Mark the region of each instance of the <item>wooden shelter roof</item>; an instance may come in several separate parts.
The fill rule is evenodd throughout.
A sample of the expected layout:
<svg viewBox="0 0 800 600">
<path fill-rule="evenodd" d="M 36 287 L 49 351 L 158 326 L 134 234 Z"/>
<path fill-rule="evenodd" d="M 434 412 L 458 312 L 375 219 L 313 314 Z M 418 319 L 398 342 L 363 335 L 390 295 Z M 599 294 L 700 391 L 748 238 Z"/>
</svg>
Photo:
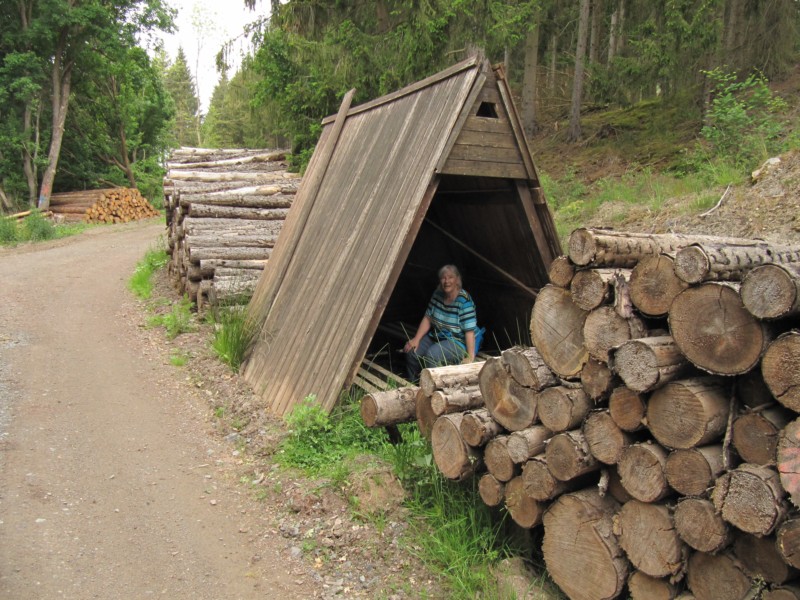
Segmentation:
<svg viewBox="0 0 800 600">
<path fill-rule="evenodd" d="M 475 57 L 397 92 L 350 109 L 352 92 L 348 93 L 337 116 L 325 119 L 322 136 L 269 262 L 247 311 L 249 323 L 258 332 L 244 371 L 245 377 L 274 413 L 282 416 L 308 395 L 315 395 L 325 409 L 332 409 L 342 389 L 352 381 L 384 311 L 443 175 L 475 175 L 519 180 L 526 208 L 525 227 L 534 231 L 536 252 L 534 281 L 541 287 L 550 260 L 559 253 L 558 241 L 543 196 L 535 194 L 539 183 L 506 86 L 485 61 Z M 476 131 L 486 115 L 494 131 Z M 477 146 L 469 141 L 476 137 L 482 141 Z"/>
</svg>

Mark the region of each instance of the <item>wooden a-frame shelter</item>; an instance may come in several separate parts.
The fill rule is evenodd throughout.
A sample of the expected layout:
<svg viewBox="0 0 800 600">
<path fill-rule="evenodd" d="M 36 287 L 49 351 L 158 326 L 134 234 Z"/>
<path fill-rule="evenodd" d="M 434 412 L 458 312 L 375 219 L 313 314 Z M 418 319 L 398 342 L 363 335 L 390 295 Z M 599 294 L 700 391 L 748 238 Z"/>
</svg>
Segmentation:
<svg viewBox="0 0 800 600">
<path fill-rule="evenodd" d="M 562 251 L 502 68 L 492 66 L 484 59 L 475 56 L 433 76 L 376 100 L 351 108 L 352 91 L 345 96 L 338 114 L 323 121 L 323 132 L 275 248 L 248 307 L 247 321 L 256 333 L 243 374 L 273 414 L 283 415 L 311 394 L 329 411 L 357 375 L 368 349 L 374 347 L 391 320 L 409 322 L 412 336 L 437 281 L 435 272 L 444 263 L 458 264 L 478 308 L 478 318 L 498 345 L 526 342 L 530 313 L 538 289 L 547 283 L 547 267 Z"/>
</svg>

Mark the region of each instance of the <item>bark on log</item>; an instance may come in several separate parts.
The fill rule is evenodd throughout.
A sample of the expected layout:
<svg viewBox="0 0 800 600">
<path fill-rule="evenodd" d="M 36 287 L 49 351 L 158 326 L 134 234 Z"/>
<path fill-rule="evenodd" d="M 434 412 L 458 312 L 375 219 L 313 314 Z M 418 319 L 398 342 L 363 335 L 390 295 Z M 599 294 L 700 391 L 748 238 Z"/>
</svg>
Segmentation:
<svg viewBox="0 0 800 600">
<path fill-rule="evenodd" d="M 782 523 L 777 532 L 776 537 L 776 544 L 779 552 L 784 562 L 792 567 L 800 569 L 800 517 L 794 517 Z"/>
<path fill-rule="evenodd" d="M 627 341 L 612 350 L 610 356 L 610 365 L 623 381 L 628 388 L 636 392 L 647 392 L 660 387 L 671 381 L 686 375 L 691 368 L 689 363 L 680 351 L 671 336 L 656 336 Z"/>
<path fill-rule="evenodd" d="M 779 551 L 776 539 L 771 536 L 767 537 L 760 537 L 749 534 L 739 533 L 736 537 L 733 548 L 734 555 L 742 564 L 747 574 L 752 578 L 761 578 L 769 584 L 779 585 L 794 579 L 800 574 L 798 570 L 785 563 Z"/>
<path fill-rule="evenodd" d="M 672 382 L 654 392 L 648 401 L 647 412 L 648 428 L 659 443 L 667 448 L 678 449 L 686 449 L 711 443 L 722 437 L 726 429 L 730 407 L 729 392 L 718 379 L 705 377 Z"/>
<path fill-rule="evenodd" d="M 592 358 L 588 360 L 581 371 L 580 377 L 582 388 L 591 399 L 595 401 L 599 401 L 608 397 L 614 388 L 617 381 L 611 368 L 605 363 L 596 360 Z"/>
<path fill-rule="evenodd" d="M 622 485 L 618 471 L 615 466 L 604 468 L 601 474 L 601 483 L 606 483 L 603 493 L 608 493 L 618 502 L 622 505 L 629 501 L 633 500 L 632 496 L 625 489 Z"/>
<path fill-rule="evenodd" d="M 509 481 L 505 487 L 505 506 L 515 523 L 524 528 L 531 528 L 537 526 L 542 522 L 542 518 L 544 511 L 544 507 L 526 493 L 522 479 L 518 476 Z"/>
<path fill-rule="evenodd" d="M 748 463 L 763 465 L 776 465 L 778 440 L 781 432 L 797 414 L 779 405 L 774 405 L 757 412 L 748 412 L 737 417 L 733 423 L 731 440 L 734 447 L 743 460 Z"/>
<path fill-rule="evenodd" d="M 627 281 L 630 276 L 630 270 L 614 269 L 587 269 L 576 272 L 570 284 L 570 291 L 573 302 L 585 311 L 591 311 L 611 301 L 614 296 L 614 284 L 622 277 Z"/>
<path fill-rule="evenodd" d="M 536 348 L 516 346 L 502 352 L 502 358 L 514 380 L 521 385 L 532 388 L 537 391 L 557 384 L 558 380 L 555 375 L 545 363 Z"/>
<path fill-rule="evenodd" d="M 281 188 L 276 186 L 269 188 L 261 188 L 267 190 L 267 195 L 259 194 L 243 194 L 236 190 L 228 192 L 189 194 L 182 194 L 179 201 L 181 206 L 187 208 L 194 204 L 248 208 L 270 209 L 281 208 L 290 208 L 294 199 L 294 194 L 288 194 L 280 193 Z"/>
<path fill-rule="evenodd" d="M 617 465 L 622 485 L 633 498 L 642 502 L 655 502 L 664 498 L 670 494 L 671 490 L 667 482 L 666 471 L 667 450 L 656 444 L 651 442 L 633 444 L 623 450 Z"/>
<path fill-rule="evenodd" d="M 575 273 L 575 268 L 567 255 L 557 257 L 553 260 L 548 271 L 548 275 L 550 283 L 561 288 L 568 288 Z"/>
<path fill-rule="evenodd" d="M 555 478 L 561 481 L 569 481 L 582 475 L 596 471 L 600 469 L 600 464 L 589 451 L 588 445 L 581 431 L 571 431 L 558 434 L 552 437 L 546 447 L 545 454 L 548 468 Z"/>
<path fill-rule="evenodd" d="M 211 247 L 200 247 L 202 248 L 189 249 L 188 254 L 190 261 L 196 263 L 205 260 L 213 259 L 218 260 L 262 260 L 269 259 L 272 253 L 272 248 L 266 247 L 243 247 L 239 248 Z"/>
<path fill-rule="evenodd" d="M 545 362 L 553 372 L 562 377 L 569 378 L 577 376 L 588 358 L 588 352 L 584 344 L 583 328 L 588 314 L 572 302 L 570 294 L 567 290 L 547 284 L 540 290 L 533 308 L 531 319 L 531 339 Z"/>
<path fill-rule="evenodd" d="M 614 421 L 623 431 L 632 432 L 640 430 L 645 427 L 646 402 L 644 397 L 640 394 L 624 386 L 618 386 L 613 390 L 609 399 L 609 411 L 611 416 Z"/>
<path fill-rule="evenodd" d="M 593 407 L 593 402 L 582 388 L 570 388 L 562 385 L 548 388 L 538 394 L 538 412 L 541 423 L 550 430 L 555 433 L 577 428 Z"/>
<path fill-rule="evenodd" d="M 761 596 L 761 600 L 800 600 L 800 586 L 796 585 L 783 585 L 781 586 L 776 586 L 769 590 L 765 590 Z"/>
<path fill-rule="evenodd" d="M 542 425 L 536 425 L 523 430 L 514 432 L 508 436 L 507 447 L 507 451 L 512 461 L 517 464 L 522 464 L 535 456 L 543 453 L 545 449 L 546 443 L 554 433 Z"/>
<path fill-rule="evenodd" d="M 632 435 L 621 430 L 614 421 L 606 408 L 589 413 L 582 426 L 583 433 L 592 455 L 600 462 L 610 465 L 617 464 L 626 448 L 635 441 Z"/>
<path fill-rule="evenodd" d="M 704 496 L 714 485 L 717 479 L 725 470 L 725 464 L 722 444 L 714 444 L 706 446 L 672 451 L 666 459 L 666 475 L 669 485 L 680 494 L 687 496 Z"/>
<path fill-rule="evenodd" d="M 683 541 L 693 549 L 702 552 L 716 553 L 730 545 L 733 540 L 733 531 L 717 512 L 712 502 L 703 498 L 686 497 L 680 500 L 674 511 L 673 518 L 676 530 Z"/>
<path fill-rule="evenodd" d="M 499 481 L 504 482 L 508 482 L 518 474 L 519 470 L 518 466 L 510 458 L 507 448 L 508 435 L 501 435 L 495 437 L 487 443 L 484 450 L 483 459 L 485 465 L 488 471 Z"/>
<path fill-rule="evenodd" d="M 581 228 L 572 232 L 568 241 L 569 257 L 575 265 L 601 267 L 632 268 L 643 258 L 664 253 L 674 253 L 679 249 L 695 243 L 714 241 L 722 243 L 742 243 L 742 238 L 725 238 L 713 236 L 673 234 L 655 234 L 620 232 L 606 230 Z"/>
<path fill-rule="evenodd" d="M 420 389 L 415 386 L 409 386 L 365 395 L 362 399 L 360 409 L 362 419 L 367 427 L 378 427 L 410 422 L 416 419 L 416 397 Z"/>
<path fill-rule="evenodd" d="M 644 337 L 647 333 L 646 327 L 641 319 L 635 316 L 629 319 L 623 318 L 611 306 L 603 306 L 590 312 L 586 318 L 583 333 L 585 346 L 590 356 L 601 362 L 609 362 L 609 353 L 612 348 L 630 340 Z"/>
<path fill-rule="evenodd" d="M 795 412 L 800 412 L 800 330 L 792 330 L 781 335 L 769 345 L 762 360 L 761 370 L 764 381 L 772 394 L 780 403 Z"/>
<path fill-rule="evenodd" d="M 800 265 L 766 265 L 755 268 L 746 275 L 742 282 L 740 293 L 745 308 L 758 319 L 779 319 L 800 314 Z"/>
<path fill-rule="evenodd" d="M 182 237 L 186 235 L 200 235 L 204 234 L 211 235 L 219 231 L 224 231 L 231 235 L 263 234 L 278 235 L 282 228 L 283 222 L 279 220 L 220 219 L 208 218 L 187 218 L 178 226 L 177 233 Z"/>
<path fill-rule="evenodd" d="M 557 499 L 543 515 L 544 535 L 542 550 L 547 569 L 556 584 L 573 600 L 610 600 L 621 594 L 628 576 L 629 564 L 612 529 L 612 518 L 619 506 L 611 497 L 600 497 L 596 490 L 586 490 L 564 495 Z"/>
<path fill-rule="evenodd" d="M 664 254 L 642 258 L 632 271 L 629 284 L 630 296 L 634 305 L 642 314 L 653 317 L 666 316 L 672 302 L 677 295 L 688 287 L 687 283 L 679 279 L 674 271 L 674 259 Z"/>
<path fill-rule="evenodd" d="M 505 496 L 505 483 L 499 481 L 490 473 L 484 473 L 480 479 L 478 484 L 479 494 L 482 500 L 487 506 L 494 507 L 498 506 L 502 503 Z"/>
<path fill-rule="evenodd" d="M 628 588 L 630 600 L 674 600 L 678 594 L 678 587 L 667 580 L 663 578 L 654 578 L 640 571 L 635 571 L 630 576 L 628 582 Z"/>
<path fill-rule="evenodd" d="M 573 482 L 564 482 L 555 478 L 549 470 L 547 466 L 545 454 L 541 454 L 527 461 L 523 466 L 521 475 L 525 488 L 527 494 L 534 499 L 543 502 L 553 499 L 569 491 L 576 489 Z"/>
<path fill-rule="evenodd" d="M 777 467 L 782 485 L 795 507 L 800 507 L 800 418 L 786 425 L 779 436 L 777 452 Z"/>
<path fill-rule="evenodd" d="M 749 410 L 758 409 L 768 405 L 774 404 L 775 398 L 765 383 L 760 369 L 755 369 L 736 379 L 736 391 L 737 399 L 742 407 Z"/>
<path fill-rule="evenodd" d="M 434 414 L 431 405 L 431 400 L 430 395 L 426 394 L 420 386 L 415 400 L 416 408 L 416 419 L 418 428 L 425 439 L 431 439 L 431 434 L 433 426 L 437 419 L 437 415 Z"/>
<path fill-rule="evenodd" d="M 289 210 L 288 208 L 263 209 L 257 208 L 244 208 L 199 204 L 192 204 L 189 208 L 189 216 L 195 218 L 234 218 L 252 220 L 285 220 Z"/>
<path fill-rule="evenodd" d="M 436 390 L 431 396 L 431 406 L 433 411 L 437 416 L 448 413 L 459 412 L 483 406 L 483 401 L 479 387 L 477 385 L 461 388 L 455 388 Z"/>
<path fill-rule="evenodd" d="M 688 586 L 697 600 L 743 600 L 751 590 L 753 583 L 743 571 L 741 567 L 734 557 L 727 553 L 722 553 L 714 555 L 702 552 L 694 552 L 688 560 L 687 579 Z"/>
<path fill-rule="evenodd" d="M 460 481 L 472 476 L 480 462 L 480 455 L 462 439 L 460 432 L 461 412 L 438 417 L 435 422 L 431 431 L 431 443 L 434 460 L 441 473 L 447 478 Z"/>
<path fill-rule="evenodd" d="M 482 447 L 492 439 L 504 431 L 503 427 L 493 419 L 488 409 L 482 409 L 464 412 L 461 424 L 461 433 L 463 438 L 470 446 L 477 447 Z"/>
<path fill-rule="evenodd" d="M 442 389 L 465 387 L 473 386 L 478 384 L 480 372 L 484 365 L 483 361 L 479 361 L 463 365 L 462 364 L 423 369 L 420 374 L 420 387 L 427 395 L 432 395 L 435 390 Z"/>
<path fill-rule="evenodd" d="M 277 235 L 264 234 L 252 235 L 233 235 L 227 236 L 222 232 L 218 232 L 214 235 L 204 236 L 189 235 L 185 236 L 184 241 L 185 246 L 190 249 L 211 248 L 235 248 L 242 247 L 265 248 L 273 248 L 277 240 Z"/>
<path fill-rule="evenodd" d="M 510 375 L 502 358 L 496 357 L 489 357 L 480 372 L 479 383 L 481 393 L 485 405 L 497 422 L 510 431 L 517 431 L 527 428 L 536 422 L 538 417 L 538 405 L 537 392 L 530 388 L 519 385 Z"/>
<path fill-rule="evenodd" d="M 800 247 L 770 245 L 764 241 L 750 240 L 742 244 L 710 243 L 697 244 L 678 250 L 675 256 L 675 274 L 686 283 L 695 284 L 704 281 L 716 280 L 739 281 L 753 268 L 767 264 L 787 264 L 800 262 Z"/>
<path fill-rule="evenodd" d="M 737 290 L 728 284 L 705 283 L 685 290 L 674 299 L 669 312 L 669 324 L 671 333 L 677 345 L 686 358 L 700 368 L 713 374 L 734 375 L 745 373 L 757 365 L 767 343 L 767 332 L 762 324 L 745 309 Z"/>
<path fill-rule="evenodd" d="M 656 578 L 678 576 L 685 570 L 686 547 L 675 529 L 670 512 L 666 505 L 645 503 L 635 499 L 626 503 L 614 518 L 614 531 L 618 536 L 620 545 L 633 565 L 642 572 Z"/>
<path fill-rule="evenodd" d="M 717 510 L 725 520 L 744 532 L 760 535 L 769 535 L 785 518 L 788 508 L 784 500 L 785 492 L 781 486 L 779 474 L 772 468 L 744 463 L 735 469 L 719 477 L 712 493 L 712 500 Z"/>
</svg>

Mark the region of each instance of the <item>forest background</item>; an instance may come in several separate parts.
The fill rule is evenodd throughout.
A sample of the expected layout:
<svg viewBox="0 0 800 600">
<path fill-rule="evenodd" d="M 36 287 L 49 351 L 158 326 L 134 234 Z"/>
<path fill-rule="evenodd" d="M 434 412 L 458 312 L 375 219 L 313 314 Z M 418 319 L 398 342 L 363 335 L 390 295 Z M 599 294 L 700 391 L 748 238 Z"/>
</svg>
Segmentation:
<svg viewBox="0 0 800 600">
<path fill-rule="evenodd" d="M 391 0 L 342 2 L 334 0 L 244 1 L 254 12 L 254 23 L 241 34 L 251 40 L 253 50 L 234 73 L 227 67 L 233 43 L 220 49 L 217 62 L 220 77 L 206 114 L 201 114 L 195 77 L 183 50 L 171 62 L 155 42 L 158 33 L 173 28 L 174 11 L 162 0 L 0 0 L 0 206 L 6 213 L 27 206 L 48 207 L 50 192 L 124 185 L 138 188 L 155 203 L 160 202 L 165 159 L 171 147 L 290 147 L 292 166 L 302 171 L 320 134 L 322 117 L 335 113 L 346 90 L 356 88 L 355 103 L 364 102 L 423 78 L 480 51 L 492 62 L 504 62 L 539 169 L 556 212 L 563 211 L 566 222 L 581 218 L 588 183 L 655 169 L 679 178 L 699 174 L 713 178 L 724 172 L 735 182 L 766 157 L 799 146 L 791 98 L 774 91 L 794 74 L 799 50 L 800 1 L 794 0 Z"/>
</svg>

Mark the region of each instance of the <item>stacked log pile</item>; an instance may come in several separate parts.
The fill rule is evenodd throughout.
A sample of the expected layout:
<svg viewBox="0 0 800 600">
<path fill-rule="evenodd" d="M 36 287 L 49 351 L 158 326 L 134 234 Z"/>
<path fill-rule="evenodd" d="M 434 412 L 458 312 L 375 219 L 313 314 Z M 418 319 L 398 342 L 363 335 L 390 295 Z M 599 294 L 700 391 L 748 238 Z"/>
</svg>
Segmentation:
<svg viewBox="0 0 800 600">
<path fill-rule="evenodd" d="M 365 422 L 372 426 L 415 420 L 430 438 L 435 462 L 445 476 L 457 480 L 478 476 L 479 495 L 489 506 L 502 506 L 520 527 L 544 527 L 542 551 L 549 574 L 571 599 L 587 600 L 619 598 L 721 600 L 751 598 L 800 600 L 800 331 L 793 328 L 800 313 L 800 249 L 735 238 L 639 234 L 580 229 L 570 235 L 569 255 L 553 262 L 549 284 L 540 290 L 531 317 L 532 348 L 512 348 L 482 363 L 425 370 L 419 387 L 365 399 L 365 403 L 386 404 L 370 412 L 389 415 L 398 395 L 405 394 L 404 409 L 383 421 Z M 435 393 L 458 401 L 434 401 Z"/>
<path fill-rule="evenodd" d="M 270 255 L 299 185 L 299 176 L 288 172 L 285 158 L 286 150 L 263 150 L 182 148 L 173 152 L 168 163 L 169 170 L 165 182 L 165 205 L 167 210 L 168 246 L 171 257 L 169 268 L 175 284 L 181 294 L 187 294 L 199 308 L 209 304 L 245 302 L 253 292 Z"/>
<path fill-rule="evenodd" d="M 50 201 L 50 211 L 56 215 L 60 215 L 65 221 L 83 221 L 91 223 L 123 223 L 158 216 L 158 212 L 141 194 L 138 189 L 126 188 L 110 188 L 104 189 L 60 193 L 52 194 Z"/>
</svg>

